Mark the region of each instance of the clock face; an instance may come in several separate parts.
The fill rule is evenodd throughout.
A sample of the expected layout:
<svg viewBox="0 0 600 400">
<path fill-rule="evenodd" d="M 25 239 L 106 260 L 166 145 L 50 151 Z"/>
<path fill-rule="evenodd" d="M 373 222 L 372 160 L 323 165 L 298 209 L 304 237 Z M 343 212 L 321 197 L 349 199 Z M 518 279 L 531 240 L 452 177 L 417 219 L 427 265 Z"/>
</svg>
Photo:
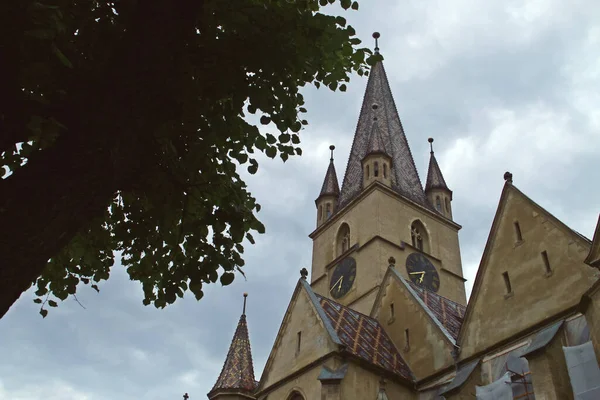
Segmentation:
<svg viewBox="0 0 600 400">
<path fill-rule="evenodd" d="M 332 297 L 336 299 L 340 298 L 349 292 L 353 285 L 356 275 L 356 261 L 351 257 L 347 257 L 336 266 L 332 273 L 329 286 Z"/>
<path fill-rule="evenodd" d="M 412 253 L 407 258 L 406 263 L 406 267 L 409 279 L 414 283 L 435 292 L 439 291 L 440 281 L 438 273 L 434 266 L 427 257 L 420 253 Z"/>
</svg>

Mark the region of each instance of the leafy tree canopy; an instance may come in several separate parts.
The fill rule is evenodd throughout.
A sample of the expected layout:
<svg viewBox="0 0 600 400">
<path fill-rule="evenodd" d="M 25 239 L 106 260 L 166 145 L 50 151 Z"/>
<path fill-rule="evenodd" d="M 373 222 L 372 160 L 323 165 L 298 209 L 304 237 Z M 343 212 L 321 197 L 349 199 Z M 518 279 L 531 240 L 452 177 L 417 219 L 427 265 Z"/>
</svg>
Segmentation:
<svg viewBox="0 0 600 400">
<path fill-rule="evenodd" d="M 299 89 L 307 83 L 344 91 L 352 73 L 363 75 L 379 56 L 360 46 L 355 30 L 342 18 L 321 13 L 324 6 L 358 9 L 358 3 L 348 0 L 132 0 L 110 1 L 54 0 L 6 0 L 0 7 L 0 58 L 4 67 L 0 79 L 0 157 L 5 173 L 0 182 L 0 318 L 30 285 L 37 285 L 36 302 L 53 306 L 75 293 L 79 284 L 89 284 L 98 291 L 97 283 L 107 279 L 117 251 L 131 279 L 142 282 L 145 304 L 163 308 L 189 290 L 200 300 L 205 283 L 230 284 L 244 265 L 242 242 L 254 242 L 252 233 L 263 233 L 265 229 L 254 214 L 261 210 L 237 172 L 239 167 L 257 173 L 256 151 L 282 159 L 301 154 L 299 133 L 306 122 L 302 117 L 304 101 Z M 263 124 L 274 128 L 265 134 L 244 117 L 255 113 Z"/>
</svg>

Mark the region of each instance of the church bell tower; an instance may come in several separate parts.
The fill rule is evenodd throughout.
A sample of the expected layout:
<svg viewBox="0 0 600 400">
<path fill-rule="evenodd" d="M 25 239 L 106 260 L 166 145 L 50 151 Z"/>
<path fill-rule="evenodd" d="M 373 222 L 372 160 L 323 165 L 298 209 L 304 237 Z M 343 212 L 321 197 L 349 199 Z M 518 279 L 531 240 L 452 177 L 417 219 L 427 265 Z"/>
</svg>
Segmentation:
<svg viewBox="0 0 600 400">
<path fill-rule="evenodd" d="M 371 69 L 341 189 L 339 187 L 332 154 L 320 194 L 316 200 L 317 214 L 317 228 L 309 235 L 313 241 L 311 284 L 315 292 L 368 315 L 387 269 L 389 257 L 394 257 L 398 272 L 415 283 L 461 304 L 467 304 L 459 249 L 458 232 L 462 227 L 453 221 L 450 205 L 452 193 L 446 184 L 432 148 L 426 188 L 422 186 L 390 88 L 383 64 L 380 60 Z M 377 46 L 374 53 L 379 54 Z"/>
</svg>

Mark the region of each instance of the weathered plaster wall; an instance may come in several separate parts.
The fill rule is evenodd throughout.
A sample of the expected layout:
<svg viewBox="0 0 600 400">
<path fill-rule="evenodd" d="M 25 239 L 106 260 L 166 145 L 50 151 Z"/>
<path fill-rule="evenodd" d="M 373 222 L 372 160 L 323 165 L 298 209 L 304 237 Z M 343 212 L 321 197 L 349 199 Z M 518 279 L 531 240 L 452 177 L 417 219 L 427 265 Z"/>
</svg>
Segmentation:
<svg viewBox="0 0 600 400">
<path fill-rule="evenodd" d="M 461 357 L 466 358 L 487 348 L 570 307 L 579 303 L 582 295 L 596 280 L 596 272 L 582 262 L 589 251 L 589 245 L 558 224 L 516 191 L 509 190 L 504 209 L 501 214 L 496 232 L 492 232 L 493 241 L 483 268 L 485 272 L 467 324 L 462 345 Z M 552 272 L 547 274 L 541 254 L 542 250 L 547 252 Z M 513 294 L 507 294 L 503 272 L 508 272 Z M 514 222 L 518 222 L 522 233 L 522 241 L 517 241 Z"/>
</svg>

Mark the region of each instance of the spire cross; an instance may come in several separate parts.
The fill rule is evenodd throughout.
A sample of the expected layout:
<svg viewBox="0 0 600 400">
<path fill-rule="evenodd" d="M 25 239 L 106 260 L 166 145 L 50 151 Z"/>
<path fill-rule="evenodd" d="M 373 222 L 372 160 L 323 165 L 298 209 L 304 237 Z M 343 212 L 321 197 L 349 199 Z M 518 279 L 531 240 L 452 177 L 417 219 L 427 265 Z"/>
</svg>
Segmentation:
<svg viewBox="0 0 600 400">
<path fill-rule="evenodd" d="M 244 299 L 243 306 L 243 315 L 245 315 L 246 309 L 246 302 L 248 294 L 249 293 L 244 293 L 243 295 Z"/>
<path fill-rule="evenodd" d="M 374 32 L 372 35 L 372 36 L 375 40 L 375 49 L 374 49 L 376 54 L 379 54 L 378 40 L 380 36 L 380 33 L 378 32 Z"/>
<path fill-rule="evenodd" d="M 183 396 L 183 398 L 184 400 L 188 400 L 189 398 L 189 396 L 186 392 Z"/>
<path fill-rule="evenodd" d="M 428 142 L 430 143 L 430 153 L 431 153 L 435 152 L 433 150 L 433 144 L 432 144 L 434 140 L 433 138 L 428 138 Z"/>
<path fill-rule="evenodd" d="M 333 163 L 334 158 L 333 156 L 335 148 L 335 146 L 334 145 L 330 145 L 329 150 L 330 148 L 331 154 L 330 161 L 332 161 Z"/>
</svg>

